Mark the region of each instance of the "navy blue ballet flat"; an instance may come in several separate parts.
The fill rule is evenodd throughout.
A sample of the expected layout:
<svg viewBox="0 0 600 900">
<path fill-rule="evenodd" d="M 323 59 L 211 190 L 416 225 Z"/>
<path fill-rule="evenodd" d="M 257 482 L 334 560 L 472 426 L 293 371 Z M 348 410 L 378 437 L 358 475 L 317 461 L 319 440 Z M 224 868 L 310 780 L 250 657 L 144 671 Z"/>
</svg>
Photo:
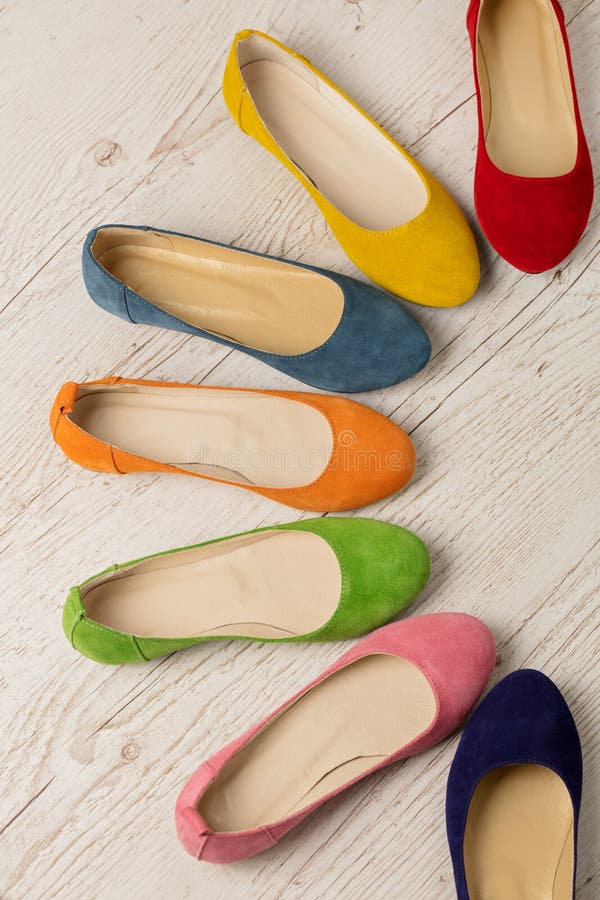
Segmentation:
<svg viewBox="0 0 600 900">
<path fill-rule="evenodd" d="M 463 733 L 449 775 L 446 805 L 447 830 L 454 871 L 458 900 L 570 900 L 574 899 L 577 850 L 577 830 L 582 788 L 582 754 L 577 729 L 569 709 L 559 690 L 549 678 L 536 670 L 519 670 L 504 678 L 479 705 Z"/>
<path fill-rule="evenodd" d="M 427 365 L 431 351 L 430 339 L 417 321 L 385 292 L 354 279 L 322 269 L 197 238 L 146 227 L 106 225 L 90 231 L 83 250 L 83 274 L 88 293 L 99 306 L 129 322 L 148 324 L 204 337 L 239 350 L 307 384 L 330 391 L 355 392 L 384 388 L 408 378 Z"/>
</svg>

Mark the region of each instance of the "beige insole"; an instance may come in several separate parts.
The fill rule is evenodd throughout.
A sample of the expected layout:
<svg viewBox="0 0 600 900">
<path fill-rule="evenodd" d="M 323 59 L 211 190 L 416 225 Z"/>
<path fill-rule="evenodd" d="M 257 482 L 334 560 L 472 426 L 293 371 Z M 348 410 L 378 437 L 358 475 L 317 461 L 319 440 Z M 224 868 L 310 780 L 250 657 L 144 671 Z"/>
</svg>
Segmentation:
<svg viewBox="0 0 600 900">
<path fill-rule="evenodd" d="M 240 483 L 279 488 L 293 488 L 308 484 L 320 476 L 329 462 L 333 445 L 333 436 L 327 419 L 315 407 L 293 400 L 250 392 L 121 384 L 110 387 L 104 385 L 81 387 L 69 418 L 77 427 L 119 450 L 204 475 Z"/>
<path fill-rule="evenodd" d="M 271 824 L 317 800 L 344 783 L 366 772 L 424 732 L 433 721 L 436 713 L 436 702 L 430 685 L 423 673 L 412 663 L 396 656 L 378 653 L 360 659 L 335 672 L 310 690 L 266 726 L 227 763 L 199 800 L 198 811 L 213 832 L 236 831 Z"/>
<path fill-rule="evenodd" d="M 92 252 L 104 269 L 155 306 L 187 323 L 250 348 L 282 355 L 296 355 L 308 352 L 322 345 L 336 329 L 343 312 L 344 300 L 341 288 L 327 277 L 281 261 L 265 259 L 239 250 L 218 246 L 199 240 L 156 232 L 115 227 L 100 229 L 92 245 Z"/>
<path fill-rule="evenodd" d="M 400 226 L 420 214 L 428 202 L 427 190 L 420 176 L 400 151 L 353 106 L 297 59 L 259 36 L 253 35 L 238 44 L 238 55 L 243 79 L 262 122 L 281 149 L 304 173 L 318 190 L 344 215 L 363 228 L 383 230 Z"/>
<path fill-rule="evenodd" d="M 473 900 L 571 900 L 574 860 L 573 807 L 566 785 L 553 771 L 538 765 L 523 764 L 507 766 L 493 771 L 482 779 L 475 792 L 469 808 L 464 841 L 464 859 L 469 896 Z"/>
<path fill-rule="evenodd" d="M 101 576 L 82 588 L 81 597 L 89 618 L 113 629 L 140 637 L 163 638 L 182 638 L 243 635 L 260 638 L 282 638 L 309 633 L 326 624 L 338 606 L 341 589 L 341 573 L 336 554 L 323 538 L 310 532 L 281 530 L 242 536 L 202 547 L 187 549 L 146 560 Z"/>
<path fill-rule="evenodd" d="M 481 89 L 486 148 L 491 159 L 503 172 L 525 177 L 553 177 L 567 173 L 574 167 L 577 153 L 577 137 L 571 88 L 564 45 L 558 22 L 549 0 L 483 0 L 479 13 L 478 32 L 477 66 Z"/>
</svg>

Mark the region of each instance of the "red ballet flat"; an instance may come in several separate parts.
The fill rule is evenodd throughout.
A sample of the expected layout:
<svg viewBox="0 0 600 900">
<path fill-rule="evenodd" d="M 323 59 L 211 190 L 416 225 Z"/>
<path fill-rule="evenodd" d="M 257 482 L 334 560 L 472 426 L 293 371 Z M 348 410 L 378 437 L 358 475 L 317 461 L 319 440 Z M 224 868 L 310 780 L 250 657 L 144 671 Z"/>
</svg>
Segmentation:
<svg viewBox="0 0 600 900">
<path fill-rule="evenodd" d="M 478 108 L 479 130 L 474 190 L 476 212 L 483 231 L 497 252 L 514 267 L 530 273 L 539 273 L 557 266 L 571 253 L 585 230 L 593 198 L 593 175 L 589 153 L 579 111 L 563 11 L 556 0 L 471 0 L 466 18 L 472 48 Z"/>
</svg>

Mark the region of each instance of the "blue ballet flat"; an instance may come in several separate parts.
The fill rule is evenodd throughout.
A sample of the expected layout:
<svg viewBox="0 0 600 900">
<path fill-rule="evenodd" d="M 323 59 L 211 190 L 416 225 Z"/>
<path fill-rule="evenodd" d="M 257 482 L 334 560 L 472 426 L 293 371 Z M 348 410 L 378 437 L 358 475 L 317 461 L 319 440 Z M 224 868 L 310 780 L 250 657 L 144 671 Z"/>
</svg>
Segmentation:
<svg viewBox="0 0 600 900">
<path fill-rule="evenodd" d="M 574 899 L 577 851 L 577 830 L 582 788 L 582 755 L 577 729 L 569 708 L 555 684 L 541 672 L 526 669 L 514 672 L 502 680 L 479 705 L 463 733 L 449 774 L 446 805 L 447 833 L 453 865 L 458 900 L 570 900 Z"/>
<path fill-rule="evenodd" d="M 401 382 L 421 370 L 430 359 L 431 345 L 425 330 L 402 306 L 383 291 L 352 278 L 315 267 L 169 231 L 123 225 L 105 225 L 90 231 L 83 248 L 83 277 L 90 296 L 101 307 L 128 322 L 158 326 L 202 337 L 239 350 L 306 384 L 329 391 L 356 392 L 379 389 Z"/>
</svg>

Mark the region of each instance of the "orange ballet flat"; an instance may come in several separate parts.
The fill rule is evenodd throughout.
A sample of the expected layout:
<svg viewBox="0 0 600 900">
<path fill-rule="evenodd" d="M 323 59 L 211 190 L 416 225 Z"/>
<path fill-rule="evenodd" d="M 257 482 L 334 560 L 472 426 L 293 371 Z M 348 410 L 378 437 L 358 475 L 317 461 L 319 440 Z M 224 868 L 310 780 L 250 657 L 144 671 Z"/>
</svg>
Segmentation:
<svg viewBox="0 0 600 900">
<path fill-rule="evenodd" d="M 381 414 L 346 398 L 310 393 L 199 386 L 112 377 L 82 384 L 70 382 L 62 386 L 51 409 L 50 423 L 54 439 L 69 458 L 87 469 L 118 474 L 155 471 L 184 474 L 241 487 L 297 509 L 325 512 L 352 509 L 379 500 L 402 488 L 412 477 L 415 467 L 415 450 L 406 432 Z"/>
</svg>

